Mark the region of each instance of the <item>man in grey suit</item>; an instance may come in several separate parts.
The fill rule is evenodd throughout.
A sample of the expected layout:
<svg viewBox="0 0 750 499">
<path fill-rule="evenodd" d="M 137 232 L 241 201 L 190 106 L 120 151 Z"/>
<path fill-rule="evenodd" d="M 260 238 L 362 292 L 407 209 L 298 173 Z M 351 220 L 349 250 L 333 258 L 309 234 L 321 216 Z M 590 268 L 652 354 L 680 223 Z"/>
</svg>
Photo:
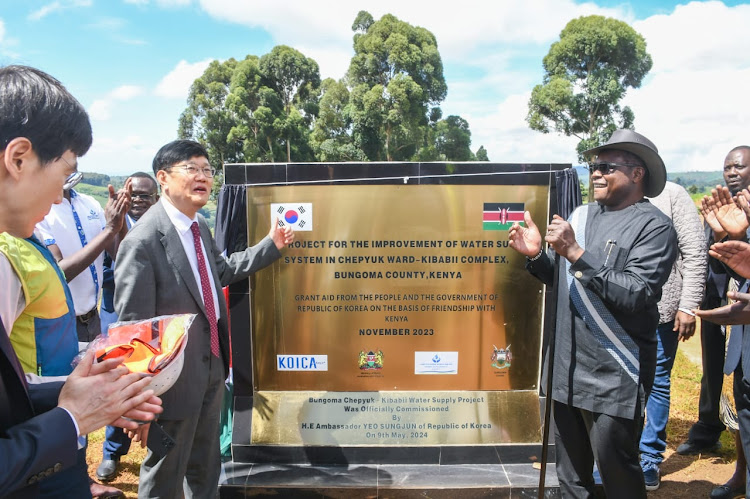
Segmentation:
<svg viewBox="0 0 750 499">
<path fill-rule="evenodd" d="M 148 438 L 148 427 L 135 440 L 148 441 L 149 451 L 141 466 L 139 497 L 183 498 L 206 498 L 216 496 L 220 470 L 220 413 L 224 381 L 228 373 L 229 359 L 229 339 L 226 302 L 220 288 L 249 276 L 279 258 L 281 250 L 295 239 L 292 229 L 279 229 L 275 223 L 266 238 L 256 245 L 226 257 L 220 254 L 204 219 L 197 211 L 209 200 L 215 171 L 209 163 L 207 151 L 197 141 L 177 140 L 162 147 L 153 159 L 153 170 L 162 190 L 162 198 L 135 225 L 120 245 L 115 272 L 115 308 L 121 320 L 139 320 L 168 314 L 193 313 L 198 314 L 189 331 L 183 370 L 173 387 L 162 395 L 164 411 L 158 423 L 173 438 L 176 446 L 167 452 L 160 452 L 158 438 Z"/>
</svg>

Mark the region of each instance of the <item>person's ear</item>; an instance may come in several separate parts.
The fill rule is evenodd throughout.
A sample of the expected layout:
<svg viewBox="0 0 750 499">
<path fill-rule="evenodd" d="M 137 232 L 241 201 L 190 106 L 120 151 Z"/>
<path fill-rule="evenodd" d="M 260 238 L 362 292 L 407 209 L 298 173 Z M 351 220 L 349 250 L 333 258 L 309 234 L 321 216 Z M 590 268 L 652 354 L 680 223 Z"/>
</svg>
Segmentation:
<svg viewBox="0 0 750 499">
<path fill-rule="evenodd" d="M 634 182 L 643 184 L 645 178 L 646 172 L 645 167 L 638 166 L 638 167 L 633 168 L 632 178 Z"/>
<path fill-rule="evenodd" d="M 164 189 L 164 188 L 167 182 L 167 177 L 168 173 L 164 170 L 158 170 L 156 173 L 156 179 L 159 184 L 163 193 Z M 157 200 L 158 198 L 158 193 L 157 195 Z"/>
<path fill-rule="evenodd" d="M 34 151 L 31 141 L 24 137 L 17 137 L 10 141 L 2 153 L 2 159 L 4 172 L 14 178 L 18 178 L 31 161 L 38 161 L 38 157 Z"/>
</svg>

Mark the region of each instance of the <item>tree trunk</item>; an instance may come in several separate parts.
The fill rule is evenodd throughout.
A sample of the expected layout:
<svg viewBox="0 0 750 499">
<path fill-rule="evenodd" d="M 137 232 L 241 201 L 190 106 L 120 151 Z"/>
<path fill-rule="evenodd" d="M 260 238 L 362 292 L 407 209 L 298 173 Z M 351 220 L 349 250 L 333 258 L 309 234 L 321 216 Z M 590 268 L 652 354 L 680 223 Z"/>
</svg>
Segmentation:
<svg viewBox="0 0 750 499">
<path fill-rule="evenodd" d="M 273 151 L 272 142 L 270 137 L 268 135 L 266 138 L 269 149 L 269 152 L 270 162 L 274 162 Z"/>
<path fill-rule="evenodd" d="M 386 134 L 385 141 L 385 145 L 386 161 L 392 161 L 392 159 L 389 146 L 390 144 L 391 129 L 390 125 L 386 125 L 385 136 Z"/>
</svg>

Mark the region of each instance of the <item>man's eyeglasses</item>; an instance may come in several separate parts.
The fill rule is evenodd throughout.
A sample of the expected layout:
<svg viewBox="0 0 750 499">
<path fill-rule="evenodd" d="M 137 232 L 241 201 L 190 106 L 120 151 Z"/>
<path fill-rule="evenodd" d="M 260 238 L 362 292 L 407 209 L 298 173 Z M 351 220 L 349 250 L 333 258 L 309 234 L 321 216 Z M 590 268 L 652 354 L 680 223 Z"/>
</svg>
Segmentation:
<svg viewBox="0 0 750 499">
<path fill-rule="evenodd" d="M 155 194 L 131 194 L 131 199 L 134 200 L 148 201 L 154 198 Z"/>
<path fill-rule="evenodd" d="M 63 190 L 69 190 L 79 183 L 83 178 L 83 172 L 75 172 L 68 176 L 63 186 Z"/>
<path fill-rule="evenodd" d="M 620 163 L 610 162 L 593 162 L 588 164 L 588 168 L 591 175 L 598 170 L 602 175 L 607 175 L 612 174 L 616 171 L 617 167 L 636 167 L 642 165 Z"/>
<path fill-rule="evenodd" d="M 184 164 L 174 165 L 164 169 L 167 170 L 175 168 L 179 168 L 183 171 L 190 176 L 197 176 L 198 172 L 202 172 L 206 177 L 213 177 L 216 173 L 216 169 L 210 166 L 204 167 L 199 167 L 193 164 L 187 163 L 189 164 Z"/>
</svg>

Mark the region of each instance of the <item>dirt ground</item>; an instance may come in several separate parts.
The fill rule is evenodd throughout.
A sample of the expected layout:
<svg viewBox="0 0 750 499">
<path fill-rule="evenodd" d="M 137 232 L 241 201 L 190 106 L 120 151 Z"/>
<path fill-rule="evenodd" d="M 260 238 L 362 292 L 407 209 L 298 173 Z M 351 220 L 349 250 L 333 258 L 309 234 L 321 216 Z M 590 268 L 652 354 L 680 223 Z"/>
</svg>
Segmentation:
<svg viewBox="0 0 750 499">
<path fill-rule="evenodd" d="M 674 452 L 674 447 L 670 445 L 661 467 L 662 477 L 661 487 L 656 491 L 648 493 L 649 497 L 666 499 L 679 498 L 695 498 L 708 497 L 713 487 L 725 483 L 731 476 L 734 470 L 734 461 L 729 461 L 722 457 L 714 455 L 690 456 L 680 456 Z"/>
</svg>

